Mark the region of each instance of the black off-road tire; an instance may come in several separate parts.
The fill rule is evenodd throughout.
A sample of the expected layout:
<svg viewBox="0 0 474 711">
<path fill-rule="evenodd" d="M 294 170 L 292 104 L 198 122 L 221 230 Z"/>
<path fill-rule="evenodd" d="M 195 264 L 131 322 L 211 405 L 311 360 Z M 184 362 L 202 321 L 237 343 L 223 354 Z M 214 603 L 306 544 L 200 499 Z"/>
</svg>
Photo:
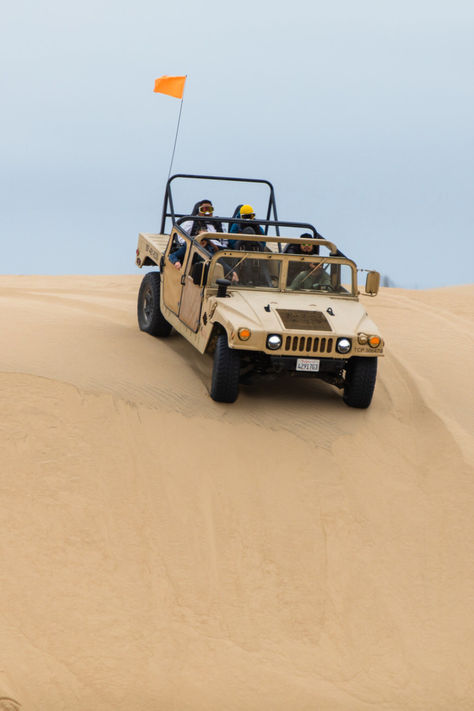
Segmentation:
<svg viewBox="0 0 474 711">
<path fill-rule="evenodd" d="M 159 272 L 149 272 L 142 281 L 138 296 L 137 309 L 138 323 L 141 330 L 157 337 L 166 337 L 170 334 L 172 327 L 163 316 L 160 309 L 160 288 L 161 276 Z"/>
<path fill-rule="evenodd" d="M 357 408 L 368 408 L 371 402 L 375 386 L 377 371 L 377 357 L 351 357 L 346 368 L 345 382 L 343 398 L 344 402 L 349 406 Z"/>
<path fill-rule="evenodd" d="M 212 376 L 212 381 L 210 394 L 212 399 L 218 402 L 234 403 L 237 398 L 239 391 L 240 355 L 238 351 L 228 347 L 227 335 L 225 333 L 218 336 L 214 355 L 214 362 Z"/>
</svg>

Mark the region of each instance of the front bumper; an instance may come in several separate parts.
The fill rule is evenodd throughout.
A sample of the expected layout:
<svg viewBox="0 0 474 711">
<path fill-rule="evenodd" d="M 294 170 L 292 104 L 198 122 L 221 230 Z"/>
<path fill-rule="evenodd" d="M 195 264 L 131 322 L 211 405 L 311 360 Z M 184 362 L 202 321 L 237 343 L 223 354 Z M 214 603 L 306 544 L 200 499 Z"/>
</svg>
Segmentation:
<svg viewBox="0 0 474 711">
<path fill-rule="evenodd" d="M 278 372 L 285 371 L 293 372 L 298 375 L 317 377 L 321 373 L 338 373 L 344 369 L 348 359 L 342 358 L 325 358 L 309 356 L 304 353 L 299 356 L 267 356 L 272 369 Z M 311 372 L 297 371 L 296 369 L 298 358 L 309 358 L 319 361 L 319 372 Z"/>
</svg>

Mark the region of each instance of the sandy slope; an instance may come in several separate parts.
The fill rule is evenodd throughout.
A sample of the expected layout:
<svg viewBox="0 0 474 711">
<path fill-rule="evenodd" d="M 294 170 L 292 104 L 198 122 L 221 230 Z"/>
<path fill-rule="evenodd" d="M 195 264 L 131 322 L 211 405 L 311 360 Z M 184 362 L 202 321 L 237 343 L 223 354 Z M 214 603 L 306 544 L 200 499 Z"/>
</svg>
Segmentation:
<svg viewBox="0 0 474 711">
<path fill-rule="evenodd" d="M 295 380 L 264 382 L 243 391 L 235 406 L 217 405 L 206 395 L 211 365 L 176 334 L 161 342 L 137 331 L 134 304 L 140 277 L 0 277 L 0 459 L 1 465 L 0 710 L 129 711 L 267 711 L 417 710 L 474 709 L 474 522 L 472 366 L 474 286 L 420 292 L 386 289 L 368 307 L 388 340 L 387 357 L 381 362 L 374 403 L 368 412 L 345 408 L 337 391 L 322 383 Z"/>
</svg>

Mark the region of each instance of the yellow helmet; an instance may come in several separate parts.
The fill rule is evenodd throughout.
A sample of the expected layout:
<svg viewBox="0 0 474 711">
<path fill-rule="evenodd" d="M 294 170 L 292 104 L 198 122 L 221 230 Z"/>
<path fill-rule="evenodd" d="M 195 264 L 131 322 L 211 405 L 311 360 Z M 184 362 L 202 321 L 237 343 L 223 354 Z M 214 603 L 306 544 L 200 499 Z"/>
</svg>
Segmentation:
<svg viewBox="0 0 474 711">
<path fill-rule="evenodd" d="M 253 216 L 255 213 L 253 207 L 247 204 L 244 204 L 240 209 L 240 215 L 248 215 L 252 214 Z"/>
</svg>

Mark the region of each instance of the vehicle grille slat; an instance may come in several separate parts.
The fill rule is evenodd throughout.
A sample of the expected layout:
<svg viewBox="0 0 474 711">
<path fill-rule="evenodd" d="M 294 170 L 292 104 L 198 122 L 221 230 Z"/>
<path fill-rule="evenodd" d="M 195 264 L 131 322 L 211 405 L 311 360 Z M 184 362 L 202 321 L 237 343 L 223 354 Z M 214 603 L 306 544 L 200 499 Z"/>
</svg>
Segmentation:
<svg viewBox="0 0 474 711">
<path fill-rule="evenodd" d="M 319 354 L 323 354 L 327 355 L 333 353 L 335 339 L 323 337 L 323 338 L 306 336 L 286 336 L 284 343 L 284 351 L 295 353 L 302 353 L 310 355 Z"/>
</svg>

